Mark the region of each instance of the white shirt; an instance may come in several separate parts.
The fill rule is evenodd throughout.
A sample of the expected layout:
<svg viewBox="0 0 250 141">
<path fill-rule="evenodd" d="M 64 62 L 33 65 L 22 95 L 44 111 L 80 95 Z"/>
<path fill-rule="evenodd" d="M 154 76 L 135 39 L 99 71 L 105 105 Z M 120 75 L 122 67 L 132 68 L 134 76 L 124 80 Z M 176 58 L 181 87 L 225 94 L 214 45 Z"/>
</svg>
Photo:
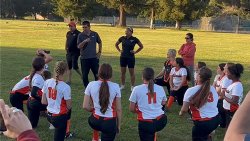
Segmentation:
<svg viewBox="0 0 250 141">
<path fill-rule="evenodd" d="M 25 77 L 16 84 L 13 88 L 11 92 L 13 94 L 17 92 L 23 94 L 25 94 L 26 95 L 30 93 L 29 83 L 30 79 L 29 80 L 29 75 Z"/>
<path fill-rule="evenodd" d="M 235 82 L 231 84 L 227 89 L 225 93 L 225 96 L 228 98 L 232 99 L 232 96 L 238 96 L 239 98 L 238 104 L 237 105 L 233 105 L 228 102 L 224 99 L 223 102 L 223 108 L 229 110 L 233 111 L 236 110 L 237 109 L 241 102 L 243 97 L 243 87 L 241 82 Z M 232 106 L 236 106 L 236 108 L 236 109 L 234 109 L 235 107 Z"/>
<path fill-rule="evenodd" d="M 66 102 L 66 100 L 70 100 L 71 98 L 71 89 L 69 85 L 62 81 L 58 81 L 58 83 L 56 86 L 56 80 L 53 78 L 45 81 L 44 85 L 42 90 L 43 94 L 46 94 L 46 99 L 47 97 L 48 104 L 47 108 L 48 112 L 55 114 L 65 114 L 68 112 Z"/>
<path fill-rule="evenodd" d="M 32 80 L 32 87 L 35 86 L 39 88 L 38 93 L 39 96 L 42 96 L 42 91 L 41 90 L 43 87 L 44 83 L 44 79 L 41 75 L 36 73 L 33 77 Z"/>
<path fill-rule="evenodd" d="M 44 70 L 49 71 L 49 68 L 48 64 L 45 64 L 44 66 Z"/>
<path fill-rule="evenodd" d="M 181 85 L 182 79 L 183 76 L 187 76 L 187 70 L 184 68 L 180 68 L 178 71 L 176 67 L 175 67 L 171 69 L 170 76 L 172 75 L 173 77 L 173 83 L 175 87 L 179 87 Z"/>
<path fill-rule="evenodd" d="M 211 118 L 216 116 L 217 114 L 218 116 L 218 110 L 217 106 L 218 100 L 218 95 L 214 87 L 212 86 L 210 86 L 210 94 L 206 103 L 201 107 L 199 109 L 190 104 L 190 108 L 192 115 L 192 119 L 195 120 L 200 120 L 206 118 Z M 184 96 L 183 102 L 190 102 L 190 98 L 201 88 L 201 85 L 197 85 L 197 86 L 192 87 L 187 90 Z"/>
<path fill-rule="evenodd" d="M 161 86 L 154 84 L 154 90 L 155 94 L 153 98 L 152 99 L 150 93 L 149 95 L 148 84 L 143 84 L 135 87 L 134 88 L 129 99 L 129 101 L 130 101 L 137 104 L 138 108 L 138 120 L 145 119 L 155 119 L 159 116 L 163 114 L 164 114 L 164 111 L 162 109 L 162 103 L 163 101 L 167 101 L 166 95 L 164 90 Z"/>
<path fill-rule="evenodd" d="M 93 102 L 94 106 L 94 113 L 102 117 L 116 117 L 117 115 L 115 107 L 116 103 L 116 98 L 121 98 L 121 92 L 118 84 L 110 81 L 107 81 L 109 88 L 110 97 L 109 98 L 109 104 L 107 110 L 104 114 L 100 112 L 101 108 L 101 107 L 99 103 L 99 91 L 102 81 L 94 81 L 90 82 L 85 90 L 85 95 L 86 95 L 90 96 Z"/>
</svg>

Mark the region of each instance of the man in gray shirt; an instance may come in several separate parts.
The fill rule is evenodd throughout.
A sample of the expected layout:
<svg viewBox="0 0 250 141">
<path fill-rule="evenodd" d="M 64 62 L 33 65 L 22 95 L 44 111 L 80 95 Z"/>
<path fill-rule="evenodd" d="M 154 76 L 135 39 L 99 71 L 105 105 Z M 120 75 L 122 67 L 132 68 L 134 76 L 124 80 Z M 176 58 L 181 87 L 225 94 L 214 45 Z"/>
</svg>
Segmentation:
<svg viewBox="0 0 250 141">
<path fill-rule="evenodd" d="M 91 68 L 91 72 L 92 71 L 96 81 L 98 78 L 97 73 L 98 75 L 99 63 L 99 59 L 101 55 L 102 49 L 102 42 L 97 32 L 91 31 L 90 28 L 90 23 L 89 21 L 85 21 L 82 23 L 83 31 L 83 32 L 78 35 L 77 43 L 80 50 L 80 57 L 81 63 L 82 77 L 83 83 L 85 87 L 86 88 L 89 82 L 88 77 L 88 75 Z M 96 43 L 98 43 L 98 52 L 96 52 Z"/>
</svg>

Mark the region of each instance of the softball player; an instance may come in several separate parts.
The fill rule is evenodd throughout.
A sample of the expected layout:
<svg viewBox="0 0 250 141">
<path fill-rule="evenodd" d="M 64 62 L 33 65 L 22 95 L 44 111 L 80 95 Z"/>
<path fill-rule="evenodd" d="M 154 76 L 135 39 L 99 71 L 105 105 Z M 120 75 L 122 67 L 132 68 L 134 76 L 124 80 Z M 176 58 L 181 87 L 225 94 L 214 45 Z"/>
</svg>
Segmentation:
<svg viewBox="0 0 250 141">
<path fill-rule="evenodd" d="M 68 127 L 67 126 L 67 122 L 70 118 L 71 114 L 71 107 L 72 103 L 71 98 L 71 90 L 70 86 L 63 81 L 63 78 L 67 71 L 67 65 L 64 61 L 59 61 L 58 63 L 57 61 L 54 71 L 54 75 L 55 77 L 46 81 L 44 85 L 42 90 L 43 94 L 42 99 L 42 103 L 47 105 L 47 118 L 50 123 L 55 127 L 54 136 L 54 141 L 63 141 L 69 132 L 66 131 Z"/>
<path fill-rule="evenodd" d="M 197 86 L 192 87 L 187 90 L 184 96 L 183 103 L 183 105 L 179 114 L 181 116 L 190 109 L 191 110 L 192 118 L 194 125 L 192 131 L 192 140 L 195 141 L 207 141 L 210 133 L 214 130 L 216 129 L 220 122 L 220 118 L 218 115 L 218 110 L 217 106 L 218 100 L 218 95 L 214 87 L 210 86 L 210 79 L 212 76 L 212 72 L 209 68 L 205 67 L 202 67 L 198 72 L 197 82 L 198 82 Z"/>
<path fill-rule="evenodd" d="M 171 70 L 170 75 L 170 79 L 169 84 L 170 82 L 170 88 L 171 90 L 169 99 L 167 105 L 168 110 L 170 109 L 174 101 L 175 97 L 177 97 L 177 101 L 179 105 L 181 105 L 183 104 L 183 100 L 184 94 L 188 88 L 188 83 L 186 82 L 190 80 L 190 75 L 188 69 L 184 66 L 184 62 L 182 58 L 175 58 L 177 59 L 173 62 L 173 66 L 174 66 Z"/>
<path fill-rule="evenodd" d="M 137 113 L 137 118 L 139 122 L 138 126 L 140 139 L 142 141 L 152 141 L 156 140 L 156 132 L 160 131 L 161 130 L 166 126 L 167 122 L 167 117 L 162 109 L 162 106 L 166 104 L 167 99 L 163 87 L 162 87 L 158 85 L 154 84 L 154 70 L 151 68 L 145 68 L 142 75 L 144 84 L 137 86 L 134 88 L 129 99 L 130 103 L 130 111 L 134 113 Z"/>
<path fill-rule="evenodd" d="M 226 74 L 229 79 L 232 80 L 232 84 L 226 88 L 225 94 L 222 94 L 223 99 L 223 107 L 226 111 L 226 126 L 227 128 L 234 114 L 238 108 L 242 100 L 243 96 L 243 86 L 241 82 L 240 81 L 241 74 L 242 74 L 244 69 L 242 65 L 240 64 L 233 64 L 235 65 L 228 66 Z"/>
<path fill-rule="evenodd" d="M 91 128 L 95 130 L 94 132 L 99 131 L 101 131 L 101 141 L 112 141 L 115 139 L 116 133 L 120 131 L 121 119 L 121 113 L 122 115 L 121 106 L 121 94 L 120 90 L 119 85 L 110 81 L 110 80 L 112 76 L 112 67 L 108 64 L 102 64 L 99 69 L 98 76 L 99 76 L 99 80 L 90 82 L 85 90 L 85 94 L 83 104 L 83 108 L 87 111 L 92 112 L 92 115 L 89 117 L 88 122 Z M 94 138 L 93 138 L 94 141 L 98 140 Z"/>
<path fill-rule="evenodd" d="M 25 77 L 16 84 L 13 88 L 10 93 L 10 98 L 9 96 L 10 102 L 14 108 L 15 107 L 23 111 L 23 102 L 27 100 L 29 97 L 30 90 L 29 83 L 30 78 L 29 75 Z"/>
<path fill-rule="evenodd" d="M 43 105 L 41 102 L 42 91 L 41 90 L 44 84 L 44 80 L 41 74 L 42 74 L 44 68 L 45 62 L 43 58 L 41 57 L 38 57 L 34 58 L 32 63 L 33 69 L 29 77 L 29 87 L 31 92 L 27 104 L 28 113 L 28 117 L 31 122 L 33 128 L 36 128 L 39 120 L 40 111 L 45 111 L 46 109 L 46 105 Z"/>
</svg>

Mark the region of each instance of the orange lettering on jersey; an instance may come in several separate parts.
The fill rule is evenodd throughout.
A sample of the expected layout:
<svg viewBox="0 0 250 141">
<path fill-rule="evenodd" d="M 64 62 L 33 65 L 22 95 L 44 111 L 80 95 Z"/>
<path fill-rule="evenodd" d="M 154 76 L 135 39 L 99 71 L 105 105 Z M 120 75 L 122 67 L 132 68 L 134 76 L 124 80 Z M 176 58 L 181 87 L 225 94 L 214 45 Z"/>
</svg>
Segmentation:
<svg viewBox="0 0 250 141">
<path fill-rule="evenodd" d="M 214 101 L 213 96 L 213 95 L 210 91 L 208 98 L 207 102 L 208 101 L 209 102 L 213 102 Z"/>
<path fill-rule="evenodd" d="M 153 103 L 156 103 L 156 95 L 155 91 L 152 98 L 150 93 L 147 93 L 148 97 L 148 104 L 151 104 L 152 103 L 152 99 L 153 99 Z"/>
<path fill-rule="evenodd" d="M 57 92 L 57 90 L 50 87 L 48 88 L 49 92 L 49 98 L 54 99 L 52 100 L 56 100 Z"/>
</svg>

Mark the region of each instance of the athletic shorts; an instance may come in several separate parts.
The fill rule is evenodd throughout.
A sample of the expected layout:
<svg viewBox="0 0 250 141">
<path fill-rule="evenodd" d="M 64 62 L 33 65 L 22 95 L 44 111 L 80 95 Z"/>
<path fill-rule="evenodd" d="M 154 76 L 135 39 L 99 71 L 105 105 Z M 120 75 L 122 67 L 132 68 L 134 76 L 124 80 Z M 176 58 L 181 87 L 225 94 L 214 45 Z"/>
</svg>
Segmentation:
<svg viewBox="0 0 250 141">
<path fill-rule="evenodd" d="M 135 58 L 133 57 L 134 58 L 120 57 L 120 67 L 127 67 L 128 65 L 128 68 L 134 68 L 135 64 Z"/>
<path fill-rule="evenodd" d="M 80 55 L 75 53 L 67 53 L 66 56 L 68 67 L 70 71 L 72 68 L 76 70 L 79 68 L 78 65 L 78 59 Z"/>
</svg>

